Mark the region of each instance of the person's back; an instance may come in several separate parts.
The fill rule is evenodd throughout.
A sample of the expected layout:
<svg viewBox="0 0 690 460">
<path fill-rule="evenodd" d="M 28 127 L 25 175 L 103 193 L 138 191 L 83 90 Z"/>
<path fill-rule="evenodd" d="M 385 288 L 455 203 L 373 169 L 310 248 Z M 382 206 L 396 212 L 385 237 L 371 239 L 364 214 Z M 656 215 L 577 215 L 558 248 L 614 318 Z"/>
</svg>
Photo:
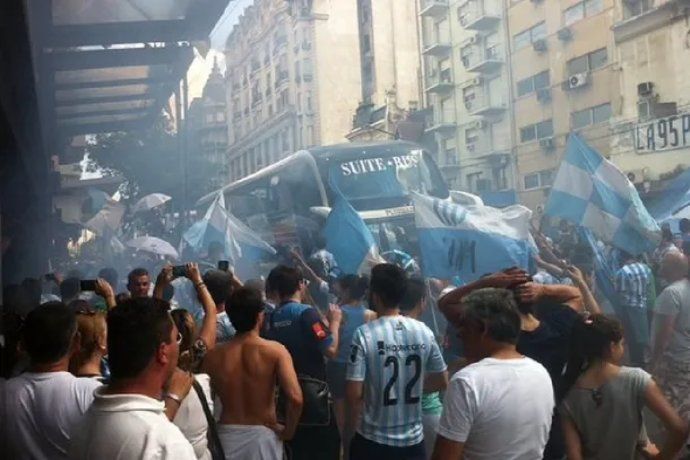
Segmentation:
<svg viewBox="0 0 690 460">
<path fill-rule="evenodd" d="M 282 344 L 261 338 L 259 334 L 264 318 L 264 304 L 260 293 L 251 289 L 241 288 L 230 297 L 230 308 L 229 315 L 238 333 L 229 341 L 208 352 L 203 364 L 203 370 L 210 375 L 212 387 L 216 390 L 221 402 L 222 408 L 218 433 L 227 459 L 281 460 L 283 456 L 283 440 L 289 439 L 294 435 L 301 410 L 302 395 L 289 353 Z M 276 412 L 275 389 L 277 382 L 287 398 L 288 402 L 284 431 L 279 425 Z"/>
<path fill-rule="evenodd" d="M 651 376 L 640 368 L 621 367 L 618 375 L 597 390 L 573 387 L 562 403 L 563 412 L 577 427 L 582 445 L 583 459 L 634 459 L 642 427 L 642 411 L 645 399 L 644 394 L 647 386 L 651 380 Z"/>
<path fill-rule="evenodd" d="M 219 346 L 208 354 L 204 367 L 209 372 L 213 387 L 217 392 L 223 407 L 220 423 L 227 424 L 272 426 L 276 424 L 275 401 L 275 389 L 278 360 L 282 346 L 276 342 L 262 339 L 258 336 L 244 340 L 237 338 Z"/>
<path fill-rule="evenodd" d="M 364 381 L 364 410 L 359 432 L 366 438 L 382 444 L 397 446 L 415 444 L 422 441 L 422 409 L 421 405 L 422 383 L 427 372 L 442 373 L 446 368 L 432 332 L 426 325 L 414 319 L 398 315 L 393 317 L 385 316 L 365 324 L 358 329 L 353 340 L 353 346 L 362 351 L 366 362 L 366 377 Z M 354 371 L 348 371 L 348 381 L 359 377 Z M 358 358 L 353 347 L 352 363 Z"/>
<path fill-rule="evenodd" d="M 7 413 L 3 415 L 7 438 L 12 459 L 43 459 L 66 458 L 73 429 L 80 421 L 93 400 L 93 391 L 102 384 L 97 380 L 89 378 L 78 378 L 67 372 L 36 373 L 28 372 L 7 381 L 4 395 Z"/>
<path fill-rule="evenodd" d="M 77 378 L 68 372 L 69 361 L 76 351 L 78 342 L 76 315 L 66 306 L 58 301 L 42 305 L 30 312 L 24 323 L 21 342 L 31 361 L 29 371 L 7 381 L 2 397 L 5 406 L 2 415 L 2 433 L 11 459 L 56 459 L 65 458 L 76 427 L 93 400 L 94 390 L 102 384 L 95 379 Z"/>
<path fill-rule="evenodd" d="M 449 388 L 455 387 L 467 397 L 469 413 L 463 414 L 456 421 L 443 417 L 439 431 L 440 436 L 452 438 L 454 433 L 446 427 L 465 428 L 464 415 L 473 421 L 465 445 L 464 458 L 468 460 L 479 459 L 540 459 L 548 438 L 554 405 L 553 388 L 548 374 L 544 367 L 530 358 L 525 357 L 516 359 L 502 359 L 486 358 L 461 370 L 452 377 Z M 453 405 L 455 401 L 447 399 L 445 404 Z"/>
</svg>

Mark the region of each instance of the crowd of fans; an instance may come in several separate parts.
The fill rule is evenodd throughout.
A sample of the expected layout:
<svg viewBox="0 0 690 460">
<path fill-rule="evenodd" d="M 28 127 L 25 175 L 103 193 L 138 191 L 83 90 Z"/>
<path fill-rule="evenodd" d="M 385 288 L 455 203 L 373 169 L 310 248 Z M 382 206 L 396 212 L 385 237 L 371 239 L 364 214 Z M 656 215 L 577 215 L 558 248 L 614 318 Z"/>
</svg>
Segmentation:
<svg viewBox="0 0 690 460">
<path fill-rule="evenodd" d="M 6 291 L 3 319 L 0 448 L 11 459 L 229 459 L 248 460 L 315 459 L 434 460 L 479 459 L 670 459 L 686 457 L 690 407 L 690 284 L 686 251 L 690 249 L 690 223 L 681 222 L 682 238 L 676 238 L 666 227 L 658 250 L 644 258 L 612 250 L 605 257 L 615 265 L 613 301 L 598 292 L 591 252 L 566 225 L 553 240 L 535 232 L 539 252 L 534 276 L 512 267 L 459 286 L 415 276 L 399 264 L 378 264 L 368 276 L 338 274 L 334 259 L 323 248 L 306 260 L 295 250 L 290 253 L 292 264 L 277 265 L 265 279 L 240 280 L 229 270 L 201 270 L 196 263 L 163 267 L 154 282 L 146 269 L 132 269 L 120 293 L 120 278 L 113 269 L 102 269 L 94 283 L 85 283 L 78 273 L 27 281 Z M 429 308 L 445 315 L 448 325 L 444 338 L 420 320 Z"/>
</svg>

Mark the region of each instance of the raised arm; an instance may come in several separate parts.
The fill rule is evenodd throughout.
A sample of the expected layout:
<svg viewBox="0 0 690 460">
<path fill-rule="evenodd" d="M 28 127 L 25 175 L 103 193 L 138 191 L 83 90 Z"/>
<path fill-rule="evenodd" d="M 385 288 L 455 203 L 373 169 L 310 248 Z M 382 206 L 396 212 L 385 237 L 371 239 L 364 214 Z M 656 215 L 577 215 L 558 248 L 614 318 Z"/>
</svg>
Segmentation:
<svg viewBox="0 0 690 460">
<path fill-rule="evenodd" d="M 342 319 L 342 312 L 337 305 L 329 305 L 328 319 L 329 327 L 332 339 L 330 345 L 324 350 L 324 355 L 329 358 L 333 358 L 337 355 L 339 346 L 341 345 L 339 339 L 340 331 L 339 331 Z"/>
<path fill-rule="evenodd" d="M 524 283 L 528 281 L 528 275 L 524 271 L 517 269 L 513 269 L 502 272 L 498 272 L 461 287 L 455 289 L 440 298 L 438 302 L 439 309 L 449 322 L 455 323 L 460 315 L 462 307 L 462 299 L 474 290 L 491 287 L 501 288 L 505 288 Z"/>
<path fill-rule="evenodd" d="M 305 277 L 311 281 L 320 285 L 324 282 L 311 268 L 306 262 L 297 250 L 294 248 L 290 250 L 290 254 L 294 262 L 303 272 Z"/>
<path fill-rule="evenodd" d="M 280 351 L 279 353 L 277 374 L 279 386 L 285 395 L 287 401 L 285 427 L 277 430 L 278 434 L 282 440 L 286 441 L 293 438 L 302 412 L 303 404 L 303 395 L 294 367 L 292 359 L 288 351 L 282 345 L 276 344 Z"/>
<path fill-rule="evenodd" d="M 216 318 L 216 306 L 204 282 L 198 267 L 197 263 L 188 263 L 186 266 L 186 277 L 194 284 L 198 298 L 204 310 L 204 316 L 201 328 L 199 334 L 199 338 L 204 341 L 206 347 L 210 350 L 215 346 L 216 340 L 216 331 L 217 327 Z"/>
<path fill-rule="evenodd" d="M 599 305 L 589 287 L 580 269 L 574 266 L 569 266 L 567 270 L 568 277 L 572 280 L 575 285 L 581 292 L 584 309 L 591 314 L 601 314 L 602 311 Z"/>
<path fill-rule="evenodd" d="M 567 305 L 574 310 L 578 312 L 582 312 L 584 308 L 584 304 L 582 295 L 577 287 L 565 285 L 543 285 L 529 282 L 519 286 L 516 290 L 517 295 L 520 301 L 527 303 L 535 303 L 545 299 L 551 300 L 555 302 Z"/>
<path fill-rule="evenodd" d="M 96 286 L 95 293 L 103 298 L 108 310 L 109 310 L 115 307 L 117 302 L 116 303 L 115 295 L 114 291 L 111 285 L 105 280 L 99 277 L 96 282 Z"/>
<path fill-rule="evenodd" d="M 172 265 L 168 264 L 161 269 L 161 271 L 157 277 L 153 293 L 153 297 L 162 300 L 164 297 L 164 291 L 165 287 L 171 283 L 173 279 L 173 275 L 172 273 L 173 269 Z"/>
</svg>

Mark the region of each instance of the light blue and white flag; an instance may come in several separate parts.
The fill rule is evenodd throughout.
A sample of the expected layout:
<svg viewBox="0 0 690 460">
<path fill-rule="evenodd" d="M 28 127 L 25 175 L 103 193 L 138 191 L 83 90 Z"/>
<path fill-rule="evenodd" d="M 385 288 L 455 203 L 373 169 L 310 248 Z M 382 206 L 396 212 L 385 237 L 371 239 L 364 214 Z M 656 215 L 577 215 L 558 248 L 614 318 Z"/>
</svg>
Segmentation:
<svg viewBox="0 0 690 460">
<path fill-rule="evenodd" d="M 385 262 L 380 256 L 378 248 L 371 232 L 357 212 L 343 196 L 337 196 L 335 204 L 328 216 L 323 230 L 323 234 L 327 244 L 326 248 L 334 257 L 343 274 L 354 274 L 369 273 L 374 264 Z"/>
<path fill-rule="evenodd" d="M 604 242 L 635 255 L 654 248 L 658 243 L 660 236 L 660 230 L 656 222 L 650 215 L 641 201 L 637 192 L 624 173 L 603 157 L 576 134 L 571 132 L 567 143 L 566 152 L 553 185 L 545 210 L 546 215 L 562 218 L 591 230 L 595 236 Z"/>
<path fill-rule="evenodd" d="M 465 283 L 474 281 L 483 275 L 512 267 L 528 269 L 531 250 L 529 238 L 531 211 L 524 206 L 516 205 L 501 209 L 486 206 L 477 201 L 473 204 L 460 204 L 414 193 L 415 220 L 422 257 L 422 269 L 425 276 L 443 279 L 450 279 L 457 276 Z"/>
<path fill-rule="evenodd" d="M 198 255 L 205 253 L 212 242 L 220 243 L 223 247 L 225 257 L 235 265 L 244 259 L 252 259 L 248 262 L 253 262 L 263 253 L 275 254 L 275 250 L 252 230 L 225 209 L 223 195 L 219 194 L 207 211 L 204 217 L 195 223 L 183 234 L 182 241 L 183 249 L 181 253 L 188 248 Z"/>
</svg>

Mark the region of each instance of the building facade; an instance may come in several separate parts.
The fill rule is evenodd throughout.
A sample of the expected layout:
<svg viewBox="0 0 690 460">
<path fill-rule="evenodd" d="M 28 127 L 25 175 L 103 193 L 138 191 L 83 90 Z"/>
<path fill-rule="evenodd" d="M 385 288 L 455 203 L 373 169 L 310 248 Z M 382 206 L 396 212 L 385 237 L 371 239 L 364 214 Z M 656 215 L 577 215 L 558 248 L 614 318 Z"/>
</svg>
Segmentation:
<svg viewBox="0 0 690 460">
<path fill-rule="evenodd" d="M 619 82 L 621 90 L 621 110 L 612 124 L 611 158 L 643 192 L 652 192 L 666 177 L 690 165 L 690 67 L 686 64 L 690 58 L 689 30 L 688 25 L 690 0 L 649 0 L 636 2 L 619 2 L 616 9 L 616 22 L 613 28 L 617 57 L 620 64 Z"/>
<path fill-rule="evenodd" d="M 615 49 L 611 28 L 615 21 L 615 0 L 570 0 L 558 2 L 519 0 L 511 2 L 508 8 L 508 25 L 511 38 L 511 58 L 513 102 L 516 146 L 518 192 L 522 203 L 540 214 L 563 156 L 569 132 L 577 132 L 606 157 L 610 154 L 610 119 L 621 112 L 621 99 L 618 90 L 620 69 L 616 61 Z"/>
<path fill-rule="evenodd" d="M 376 0 L 357 0 L 360 63 L 361 69 L 361 101 L 353 118 L 352 130 L 346 137 L 353 141 L 389 140 L 396 135 L 398 123 L 407 117 L 410 111 L 418 110 L 421 97 L 421 84 L 419 37 L 417 31 L 417 7 L 414 1 Z"/>
<path fill-rule="evenodd" d="M 230 118 L 228 134 L 229 180 L 235 180 L 244 177 L 302 148 L 345 141 L 345 135 L 351 130 L 352 118 L 361 96 L 361 80 L 357 7 L 355 0 L 333 2 L 326 0 L 256 0 L 243 14 L 227 40 L 226 48 L 228 113 Z"/>
<path fill-rule="evenodd" d="M 221 187 L 227 183 L 228 179 L 228 125 L 227 120 L 225 80 L 215 60 L 214 65 L 203 90 L 202 96 L 194 99 L 191 103 L 188 111 L 189 123 L 188 129 L 189 143 L 188 148 L 190 157 L 197 155 L 201 157 L 197 164 L 203 168 L 203 173 L 199 176 L 204 178 L 198 186 L 202 187 L 204 194 Z"/>
</svg>

